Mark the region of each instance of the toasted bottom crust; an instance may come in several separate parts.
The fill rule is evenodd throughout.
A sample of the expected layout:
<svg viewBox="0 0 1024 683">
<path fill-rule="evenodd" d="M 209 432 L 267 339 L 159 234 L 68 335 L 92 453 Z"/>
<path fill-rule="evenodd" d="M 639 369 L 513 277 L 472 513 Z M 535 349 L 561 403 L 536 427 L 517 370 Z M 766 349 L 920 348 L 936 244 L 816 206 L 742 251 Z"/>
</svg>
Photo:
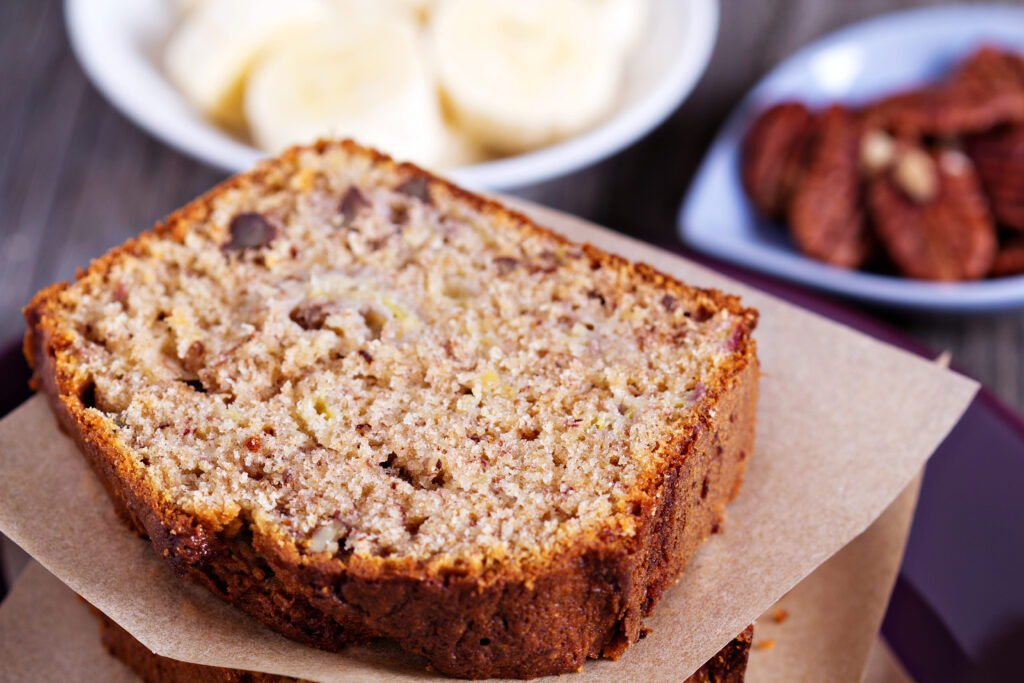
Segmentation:
<svg viewBox="0 0 1024 683">
<path fill-rule="evenodd" d="M 95 607 L 88 605 L 92 613 L 99 621 L 101 642 L 108 653 L 125 664 L 148 683 L 289 683 L 299 680 L 279 675 L 188 663 L 155 654 L 129 633 Z"/>
<path fill-rule="evenodd" d="M 147 683 L 290 683 L 298 679 L 271 674 L 188 663 L 156 655 L 115 622 L 91 605 L 90 610 L 100 623 L 101 642 L 110 654 L 128 666 Z M 683 683 L 743 683 L 753 634 L 753 624 L 741 633 Z"/>
</svg>

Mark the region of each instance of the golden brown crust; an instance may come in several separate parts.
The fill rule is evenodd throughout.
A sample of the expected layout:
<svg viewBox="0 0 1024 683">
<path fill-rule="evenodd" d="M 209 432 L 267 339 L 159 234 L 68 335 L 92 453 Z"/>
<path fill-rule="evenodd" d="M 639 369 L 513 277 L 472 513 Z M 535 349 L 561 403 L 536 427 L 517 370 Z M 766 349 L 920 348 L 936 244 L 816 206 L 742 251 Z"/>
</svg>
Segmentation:
<svg viewBox="0 0 1024 683">
<path fill-rule="evenodd" d="M 147 683 L 286 683 L 299 680 L 285 676 L 187 663 L 156 655 L 115 622 L 90 605 L 90 610 L 100 623 L 101 642 L 110 654 L 127 665 Z M 753 635 L 753 624 L 740 634 L 683 683 L 742 683 L 744 676 Z"/>
<path fill-rule="evenodd" d="M 697 418 L 654 449 L 671 455 L 668 466 L 647 471 L 636 488 L 631 510 L 640 531 L 630 538 L 600 531 L 554 557 L 537 558 L 532 564 L 478 572 L 451 566 L 422 566 L 377 558 L 328 559 L 300 554 L 293 543 L 264 534 L 249 523 L 230 529 L 179 510 L 118 447 L 111 425 L 83 403 L 89 381 L 80 375 L 55 319 L 59 295 L 68 285 L 60 283 L 40 292 L 24 311 L 29 328 L 24 349 L 34 372 L 34 387 L 46 393 L 62 427 L 76 440 L 125 520 L 149 540 L 173 569 L 287 636 L 318 647 L 336 649 L 349 641 L 378 636 L 393 637 L 405 650 L 426 656 L 438 671 L 471 678 L 498 676 L 529 677 L 578 670 L 587 657 L 616 656 L 645 633 L 641 622 L 699 546 L 720 523 L 726 502 L 738 493 L 747 459 L 753 447 L 758 377 L 756 347 L 751 335 L 757 320 L 757 311 L 743 308 L 735 297 L 690 287 L 650 268 L 585 245 L 583 250 L 597 267 L 615 268 L 654 283 L 691 302 L 696 312 L 727 309 L 741 320 L 732 343 L 735 352 L 718 385 L 706 387 Z M 168 217 L 164 223 L 93 262 L 89 272 L 102 271 L 155 235 L 183 239 L 188 222 L 206 218 L 216 197 L 232 188 L 263 182 L 295 165 L 302 150 L 292 149 L 279 159 L 235 177 Z M 402 177 L 421 177 L 503 225 L 568 241 L 491 200 L 464 191 L 409 164 L 396 164 L 383 155 L 348 142 L 319 142 L 314 149 L 320 154 L 340 145 L 348 154 L 367 157 Z"/>
</svg>

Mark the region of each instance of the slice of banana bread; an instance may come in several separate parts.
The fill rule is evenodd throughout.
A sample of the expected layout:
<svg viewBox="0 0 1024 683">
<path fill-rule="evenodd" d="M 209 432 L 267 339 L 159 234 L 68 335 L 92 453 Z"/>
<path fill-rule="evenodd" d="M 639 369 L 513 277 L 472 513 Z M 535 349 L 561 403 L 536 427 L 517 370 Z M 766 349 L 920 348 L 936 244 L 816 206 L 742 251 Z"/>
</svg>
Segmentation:
<svg viewBox="0 0 1024 683">
<path fill-rule="evenodd" d="M 72 284 L 56 284 L 39 293 L 25 310 L 29 328 L 25 346 L 37 387 L 47 393 L 61 423 L 83 449 L 121 513 L 177 571 L 290 637 L 325 648 L 382 635 L 427 658 L 439 671 L 462 676 L 533 676 L 579 669 L 586 657 L 616 656 L 644 633 L 642 620 L 722 518 L 725 504 L 736 494 L 753 445 L 758 368 L 752 333 L 758 314 L 718 291 L 697 289 L 587 245 L 573 244 L 493 202 L 349 142 L 294 149 L 226 182 L 145 233 L 97 260 Z"/>
<path fill-rule="evenodd" d="M 109 653 L 132 669 L 145 683 L 290 683 L 298 680 L 289 677 L 242 670 L 193 664 L 156 655 L 115 622 L 90 604 L 89 609 L 99 622 L 101 642 Z M 711 659 L 682 683 L 742 683 L 745 677 L 754 626 L 750 625 Z"/>
</svg>

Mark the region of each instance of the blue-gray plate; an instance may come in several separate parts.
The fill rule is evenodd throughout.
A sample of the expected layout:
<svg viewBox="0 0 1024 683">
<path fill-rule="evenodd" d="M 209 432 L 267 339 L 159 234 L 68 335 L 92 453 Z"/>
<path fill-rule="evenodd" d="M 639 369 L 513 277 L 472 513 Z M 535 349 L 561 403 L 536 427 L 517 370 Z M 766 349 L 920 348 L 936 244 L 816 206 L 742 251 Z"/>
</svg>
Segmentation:
<svg viewBox="0 0 1024 683">
<path fill-rule="evenodd" d="M 1024 275 L 960 283 L 937 283 L 838 268 L 806 258 L 793 247 L 783 226 L 758 217 L 746 197 L 739 176 L 739 146 L 745 132 L 759 112 L 779 101 L 796 99 L 816 108 L 836 101 L 856 105 L 937 79 L 948 73 L 954 64 L 982 44 L 992 44 L 1024 54 L 1024 6 L 957 5 L 903 11 L 879 16 L 836 31 L 799 50 L 772 70 L 744 99 L 718 134 L 696 175 L 678 215 L 678 233 L 686 246 L 714 257 L 824 291 L 886 307 L 936 312 L 973 313 L 1024 308 Z"/>
</svg>

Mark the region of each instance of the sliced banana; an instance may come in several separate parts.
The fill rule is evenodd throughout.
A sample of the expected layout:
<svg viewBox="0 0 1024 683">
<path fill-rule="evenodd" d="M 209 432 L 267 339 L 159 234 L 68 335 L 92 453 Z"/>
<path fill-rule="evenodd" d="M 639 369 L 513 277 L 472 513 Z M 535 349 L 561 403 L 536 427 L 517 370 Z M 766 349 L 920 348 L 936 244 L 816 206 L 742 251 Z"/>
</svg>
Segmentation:
<svg viewBox="0 0 1024 683">
<path fill-rule="evenodd" d="M 241 102 L 245 79 L 251 65 L 268 46 L 291 32 L 321 22 L 327 14 L 328 6 L 324 0 L 204 0 L 195 3 L 171 38 L 165 54 L 165 67 L 169 76 L 182 93 L 207 116 L 217 122 L 235 129 L 242 127 Z"/>
<path fill-rule="evenodd" d="M 335 23 L 296 35 L 267 54 L 251 72 L 247 85 L 244 108 L 254 140 L 264 149 L 273 153 L 295 144 L 310 142 L 322 137 L 351 137 L 364 144 L 376 147 L 396 156 L 432 166 L 441 156 L 444 145 L 444 131 L 437 94 L 420 58 L 415 31 L 410 22 L 371 21 Z"/>
<path fill-rule="evenodd" d="M 328 0 L 332 7 L 333 13 L 337 20 L 343 22 L 355 21 L 361 23 L 369 21 L 390 20 L 402 21 L 407 20 L 419 21 L 421 5 L 425 3 L 414 0 Z"/>
<path fill-rule="evenodd" d="M 437 4 L 437 0 L 391 0 L 404 7 L 408 11 L 412 12 L 419 21 L 424 23 L 430 20 L 433 11 Z"/>
<path fill-rule="evenodd" d="M 589 4 L 599 13 L 601 23 L 608 38 L 613 47 L 625 54 L 632 50 L 640 41 L 648 22 L 649 9 L 649 0 L 588 0 Z"/>
<path fill-rule="evenodd" d="M 448 169 L 480 163 L 490 158 L 482 147 L 473 139 L 449 124 L 445 124 L 442 151 L 435 165 L 436 169 Z"/>
<path fill-rule="evenodd" d="M 610 49 L 597 13 L 582 0 L 441 0 L 432 21 L 432 36 L 440 83 L 455 123 L 488 149 L 501 153 L 515 153 L 548 144 L 587 128 L 607 112 L 614 100 L 622 69 L 621 52 Z"/>
<path fill-rule="evenodd" d="M 368 13 L 391 12 L 398 12 L 417 22 L 426 22 L 429 18 L 435 4 L 437 0 L 333 0 L 347 15 L 354 11 L 364 14 Z"/>
<path fill-rule="evenodd" d="M 185 15 L 191 12 L 199 6 L 205 0 L 171 0 L 170 3 L 178 15 Z"/>
</svg>

